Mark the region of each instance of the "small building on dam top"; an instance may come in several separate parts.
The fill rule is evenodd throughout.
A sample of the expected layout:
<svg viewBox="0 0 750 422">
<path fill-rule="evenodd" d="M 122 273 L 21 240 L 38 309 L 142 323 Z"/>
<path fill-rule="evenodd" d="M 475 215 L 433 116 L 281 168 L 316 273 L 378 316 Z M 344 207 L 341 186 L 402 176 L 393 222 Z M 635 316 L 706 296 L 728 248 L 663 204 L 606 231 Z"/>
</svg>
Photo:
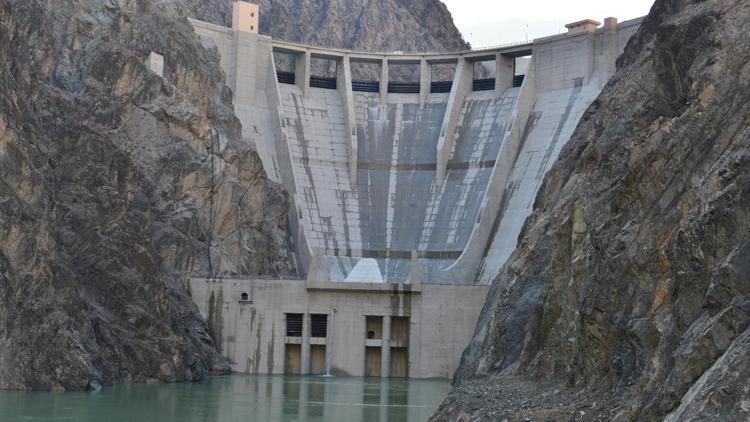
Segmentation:
<svg viewBox="0 0 750 422">
<path fill-rule="evenodd" d="M 192 20 L 193 26 L 207 48 L 217 48 L 246 141 L 255 145 L 269 178 L 283 185 L 290 192 L 289 235 L 299 276 L 298 280 L 234 279 L 191 279 L 190 291 L 221 350 L 237 372 L 271 374 L 283 373 L 416 378 L 451 377 L 473 333 L 490 285 L 513 250 L 544 177 L 571 136 L 583 114 L 615 71 L 615 61 L 642 21 L 586 20 L 567 25 L 567 33 L 511 45 L 457 52 L 370 52 L 318 47 L 275 40 L 258 33 L 259 6 L 236 1 L 232 28 Z M 151 69 L 159 73 L 164 63 L 151 56 Z"/>
</svg>

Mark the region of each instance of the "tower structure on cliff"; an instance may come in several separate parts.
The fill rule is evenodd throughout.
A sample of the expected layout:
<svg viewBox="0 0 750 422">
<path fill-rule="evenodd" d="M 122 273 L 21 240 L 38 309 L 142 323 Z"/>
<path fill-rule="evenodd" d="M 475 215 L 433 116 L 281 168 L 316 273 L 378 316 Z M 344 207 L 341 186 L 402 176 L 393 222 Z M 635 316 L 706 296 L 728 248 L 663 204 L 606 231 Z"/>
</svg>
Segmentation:
<svg viewBox="0 0 750 422">
<path fill-rule="evenodd" d="M 259 34 L 259 18 L 260 8 L 258 4 L 241 1 L 237 1 L 233 3 L 233 13 L 232 28 L 234 31 L 238 31 L 256 34 Z"/>
</svg>

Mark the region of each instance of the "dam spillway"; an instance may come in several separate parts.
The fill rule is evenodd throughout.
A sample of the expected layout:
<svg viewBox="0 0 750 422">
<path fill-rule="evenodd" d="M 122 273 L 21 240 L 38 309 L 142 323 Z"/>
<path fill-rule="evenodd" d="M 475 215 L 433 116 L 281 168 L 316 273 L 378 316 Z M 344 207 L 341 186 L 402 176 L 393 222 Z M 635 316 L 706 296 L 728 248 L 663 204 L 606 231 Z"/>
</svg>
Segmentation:
<svg viewBox="0 0 750 422">
<path fill-rule="evenodd" d="M 584 113 L 614 71 L 615 61 L 641 20 L 619 23 L 609 18 L 602 29 L 582 26 L 567 33 L 507 47 L 455 53 L 371 53 L 319 48 L 276 41 L 267 37 L 194 21 L 195 30 L 219 50 L 243 125 L 243 135 L 255 144 L 270 178 L 282 183 L 293 195 L 293 237 L 300 275 L 323 280 L 343 281 L 362 258 L 376 259 L 384 282 L 407 283 L 417 272 L 425 283 L 454 284 L 489 284 L 513 250 L 523 221 L 529 214 L 542 180 Z M 411 64 L 420 69 L 417 94 L 391 93 L 388 68 Z M 373 81 L 378 92 L 353 91 L 352 66 L 356 62 L 376 64 L 380 69 L 380 80 Z M 335 62 L 332 89 L 314 87 L 308 82 L 316 79 L 311 62 L 317 59 Z M 432 65 L 455 65 L 450 92 L 432 93 Z M 494 62 L 494 90 L 476 90 L 474 63 Z M 293 84 L 278 77 L 274 54 L 291 55 Z M 531 56 L 525 75 L 516 75 L 516 57 Z M 520 76 L 524 79 L 520 86 L 514 86 Z"/>
<path fill-rule="evenodd" d="M 499 98 L 478 98 L 465 101 L 457 126 L 458 135 L 448 161 L 445 180 L 440 187 L 436 176 L 438 139 L 446 109 L 445 95 L 436 95 L 421 106 L 406 94 L 392 95 L 384 106 L 378 98 L 362 94 L 354 94 L 358 149 L 356 185 L 350 185 L 343 107 L 335 90 L 312 90 L 305 99 L 295 85 L 281 85 L 282 101 L 292 159 L 296 163 L 295 180 L 308 242 L 320 249 L 317 278 L 343 282 L 361 257 L 376 259 L 386 282 L 408 282 L 415 250 L 424 271 L 423 280 L 451 283 L 443 269 L 459 258 L 472 232 L 492 170 L 510 120 L 518 88 L 511 89 Z"/>
<path fill-rule="evenodd" d="M 216 49 L 234 97 L 235 110 L 243 125 L 243 137 L 256 148 L 269 178 L 283 185 L 290 192 L 289 235 L 300 280 L 269 281 L 250 277 L 222 281 L 198 279 L 190 281 L 195 302 L 220 335 L 217 340 L 237 371 L 256 373 L 316 373 L 331 372 L 352 375 L 450 377 L 473 332 L 487 289 L 517 245 L 517 239 L 544 178 L 586 111 L 615 71 L 615 62 L 642 19 L 623 22 L 608 17 L 602 27 L 590 19 L 569 25 L 567 33 L 508 46 L 451 53 L 364 52 L 316 47 L 274 40 L 236 22 L 233 29 L 193 20 L 193 26 L 207 48 Z M 328 330 L 324 341 L 310 335 L 314 318 L 325 318 Z M 382 338 L 370 338 L 373 317 L 382 325 Z M 395 325 L 405 318 L 407 335 L 397 342 Z M 377 70 L 353 75 L 361 65 Z M 449 77 L 440 69 L 450 67 Z M 301 328 L 290 328 L 290 320 Z"/>
</svg>

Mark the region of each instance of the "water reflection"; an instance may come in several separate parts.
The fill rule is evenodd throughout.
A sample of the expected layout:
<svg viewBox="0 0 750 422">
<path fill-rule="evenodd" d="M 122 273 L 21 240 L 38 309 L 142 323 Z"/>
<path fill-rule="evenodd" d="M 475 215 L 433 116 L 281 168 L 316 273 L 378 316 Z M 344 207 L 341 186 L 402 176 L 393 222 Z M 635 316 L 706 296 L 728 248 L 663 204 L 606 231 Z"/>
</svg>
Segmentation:
<svg viewBox="0 0 750 422">
<path fill-rule="evenodd" d="M 0 392 L 0 421 L 59 420 L 116 422 L 121 421 L 185 421 L 189 422 L 278 421 L 378 421 L 424 421 L 431 415 L 448 389 L 448 381 L 424 380 L 382 380 L 378 379 L 275 376 L 251 376 L 236 375 L 229 377 L 216 377 L 197 384 L 163 385 L 134 385 L 106 388 L 97 393 L 44 393 Z"/>
<path fill-rule="evenodd" d="M 410 381 L 404 379 L 390 380 L 371 379 L 366 382 L 363 389 L 363 401 L 364 405 L 362 409 L 362 421 L 366 422 L 375 421 L 400 421 L 419 420 L 419 414 L 412 411 L 414 407 L 419 405 L 409 402 Z M 421 401 L 417 399 L 413 402 L 417 403 Z"/>
</svg>

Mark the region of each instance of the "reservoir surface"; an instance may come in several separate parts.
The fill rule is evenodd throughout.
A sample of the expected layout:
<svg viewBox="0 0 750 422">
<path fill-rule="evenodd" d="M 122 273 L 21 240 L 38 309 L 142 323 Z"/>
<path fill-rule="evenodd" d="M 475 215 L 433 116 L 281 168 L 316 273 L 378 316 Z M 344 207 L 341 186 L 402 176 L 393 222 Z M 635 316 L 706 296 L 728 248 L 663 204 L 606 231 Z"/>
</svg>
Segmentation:
<svg viewBox="0 0 750 422">
<path fill-rule="evenodd" d="M 67 421 L 140 422 L 155 421 L 206 422 L 211 421 L 234 422 L 263 421 L 340 421 L 347 422 L 368 421 L 409 422 L 426 421 L 449 390 L 448 380 L 421 380 L 362 378 L 233 375 L 222 377 L 211 377 L 201 383 L 185 384 L 140 384 L 106 387 L 97 392 L 68 392 L 64 393 L 0 391 L 0 421 Z"/>
</svg>

